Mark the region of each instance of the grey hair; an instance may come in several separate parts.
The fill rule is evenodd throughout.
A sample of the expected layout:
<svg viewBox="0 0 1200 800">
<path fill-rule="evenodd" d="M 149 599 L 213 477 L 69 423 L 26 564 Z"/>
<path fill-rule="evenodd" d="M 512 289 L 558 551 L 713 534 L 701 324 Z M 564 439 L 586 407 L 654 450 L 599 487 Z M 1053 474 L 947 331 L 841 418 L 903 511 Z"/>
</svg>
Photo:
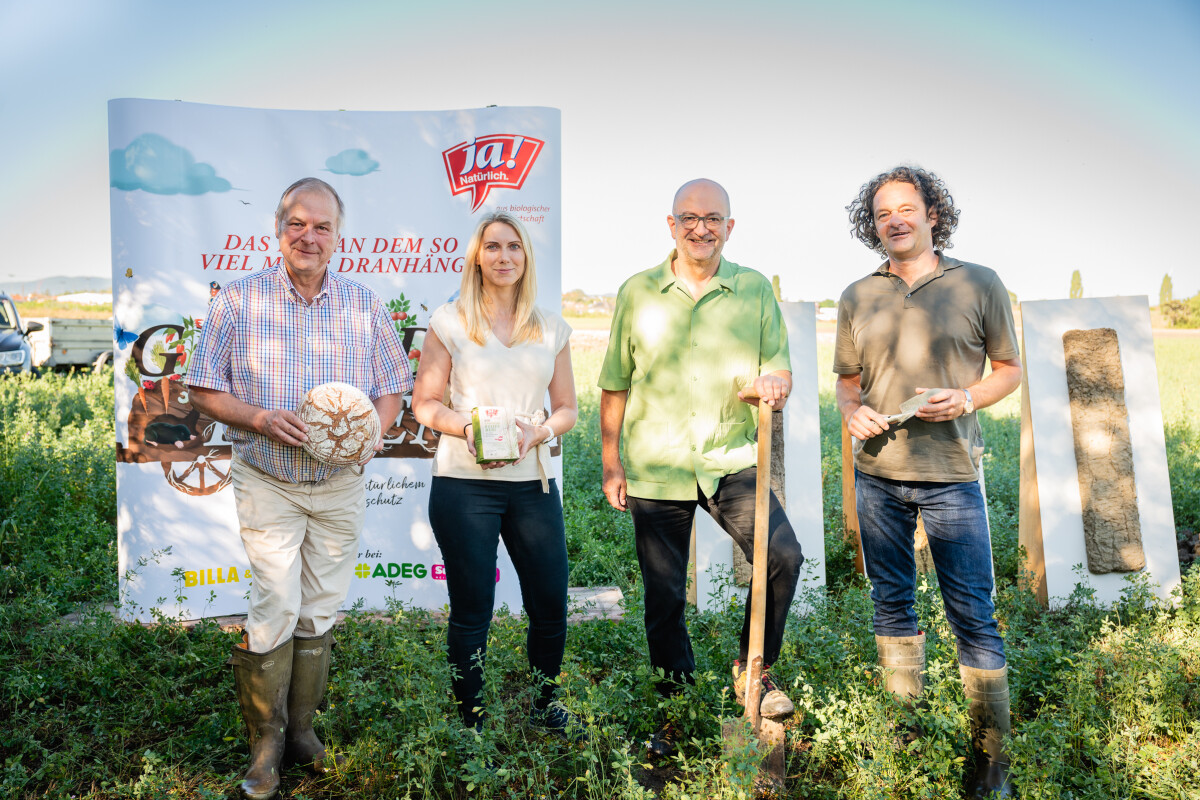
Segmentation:
<svg viewBox="0 0 1200 800">
<path fill-rule="evenodd" d="M 345 210 L 343 202 L 337 192 L 330 184 L 316 177 L 306 177 L 296 181 L 285 190 L 281 196 L 275 212 L 275 224 L 277 237 L 282 233 L 282 220 L 285 209 L 285 203 L 290 195 L 299 191 L 323 191 L 335 200 L 337 208 L 336 233 L 341 233 L 345 217 Z"/>
</svg>

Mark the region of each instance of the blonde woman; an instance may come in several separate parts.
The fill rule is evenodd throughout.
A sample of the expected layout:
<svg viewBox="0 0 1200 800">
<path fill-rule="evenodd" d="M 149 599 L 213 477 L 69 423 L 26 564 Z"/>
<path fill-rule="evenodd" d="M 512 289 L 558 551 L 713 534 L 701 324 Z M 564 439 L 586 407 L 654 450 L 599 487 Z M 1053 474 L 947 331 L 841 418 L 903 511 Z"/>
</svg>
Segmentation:
<svg viewBox="0 0 1200 800">
<path fill-rule="evenodd" d="M 549 478 L 549 441 L 575 426 L 577 409 L 569 346 L 570 328 L 559 315 L 536 307 L 536 275 L 532 246 L 520 221 L 500 211 L 480 220 L 467 247 L 459 298 L 436 309 L 431 318 L 413 396 L 413 410 L 419 422 L 442 433 L 434 463 L 429 506 L 430 521 L 445 563 L 450 604 L 448 655 L 455 674 L 453 686 L 463 723 L 478 730 L 482 728 L 482 671 L 494 601 L 498 541 L 502 537 L 519 579 L 528 628 L 526 649 L 537 690 L 531 721 L 555 733 L 576 738 L 582 735 L 577 718 L 552 699 L 565 644 L 568 565 L 561 503 L 555 481 Z M 476 464 L 471 413 L 475 406 L 500 406 L 516 413 L 520 439 L 517 462 Z M 543 402 L 549 392 L 551 414 L 544 419 Z"/>
</svg>

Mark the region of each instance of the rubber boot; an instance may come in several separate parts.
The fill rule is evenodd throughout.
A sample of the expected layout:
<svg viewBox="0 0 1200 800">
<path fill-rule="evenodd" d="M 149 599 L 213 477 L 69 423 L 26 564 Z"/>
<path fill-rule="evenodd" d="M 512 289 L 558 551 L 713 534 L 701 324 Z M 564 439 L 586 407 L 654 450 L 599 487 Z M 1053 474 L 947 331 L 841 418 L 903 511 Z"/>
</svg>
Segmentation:
<svg viewBox="0 0 1200 800">
<path fill-rule="evenodd" d="M 900 698 L 915 699 L 924 691 L 925 649 L 926 635 L 922 632 L 915 636 L 897 637 L 876 636 L 879 666 L 884 669 L 885 686 L 888 691 Z"/>
<path fill-rule="evenodd" d="M 285 735 L 288 724 L 287 697 L 292 674 L 293 642 L 289 639 L 267 653 L 257 653 L 239 646 L 234 646 L 228 663 L 232 666 L 238 702 L 248 731 L 250 754 L 250 764 L 241 784 L 241 793 L 249 800 L 268 800 L 276 795 L 280 786 L 279 768 L 285 747 Z"/>
<path fill-rule="evenodd" d="M 960 664 L 960 671 L 969 705 L 972 744 L 976 757 L 976 770 L 967 788 L 970 798 L 1012 798 L 1014 794 L 1009 775 L 1009 758 L 1003 747 L 1003 738 L 1011 733 L 1009 688 L 1007 678 L 1007 666 L 992 670 L 974 669 Z"/>
<path fill-rule="evenodd" d="M 335 764 L 328 757 L 325 747 L 313 729 L 314 713 L 323 701 L 328 681 L 332 632 L 328 631 L 321 636 L 311 637 L 294 636 L 291 684 L 287 699 L 288 723 L 286 736 L 285 757 L 288 763 L 301 765 L 317 774 L 327 773 Z"/>
<path fill-rule="evenodd" d="M 921 632 L 914 636 L 898 637 L 876 636 L 878 662 L 884 673 L 884 684 L 886 689 L 895 696 L 903 700 L 908 712 L 908 719 L 899 725 L 895 742 L 896 747 L 902 750 L 923 736 L 924 732 L 917 717 L 913 713 L 916 699 L 923 693 L 925 677 L 925 652 L 926 634 Z"/>
</svg>

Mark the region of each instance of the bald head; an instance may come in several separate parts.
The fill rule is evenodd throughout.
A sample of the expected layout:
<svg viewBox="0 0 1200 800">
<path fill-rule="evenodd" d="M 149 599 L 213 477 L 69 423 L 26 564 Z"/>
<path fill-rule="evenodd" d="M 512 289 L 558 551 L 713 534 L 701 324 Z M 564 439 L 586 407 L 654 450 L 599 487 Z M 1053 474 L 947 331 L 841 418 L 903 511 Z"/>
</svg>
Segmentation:
<svg viewBox="0 0 1200 800">
<path fill-rule="evenodd" d="M 700 178 L 685 183 L 676 192 L 673 200 L 672 209 L 673 214 L 682 213 L 681 204 L 688 199 L 699 195 L 708 199 L 710 203 L 715 199 L 722 205 L 722 215 L 727 217 L 731 216 L 730 202 L 728 194 L 721 185 L 709 179 Z"/>
</svg>

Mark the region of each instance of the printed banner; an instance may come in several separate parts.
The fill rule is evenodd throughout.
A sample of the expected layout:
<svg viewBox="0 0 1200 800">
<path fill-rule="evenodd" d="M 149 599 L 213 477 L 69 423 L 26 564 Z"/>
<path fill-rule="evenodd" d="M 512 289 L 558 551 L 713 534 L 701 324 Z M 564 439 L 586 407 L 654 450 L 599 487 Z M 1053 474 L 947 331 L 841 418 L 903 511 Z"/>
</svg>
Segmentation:
<svg viewBox="0 0 1200 800">
<path fill-rule="evenodd" d="M 457 294 L 468 240 L 480 215 L 506 209 L 525 222 L 538 262 L 539 306 L 561 309 L 560 112 L 546 108 L 494 108 L 430 112 L 281 111 L 129 99 L 110 101 L 109 114 L 120 599 L 123 616 L 147 622 L 158 614 L 188 619 L 244 612 L 252 575 L 240 540 L 230 478 L 231 447 L 222 426 L 190 407 L 184 379 L 209 303 L 225 282 L 282 262 L 274 230 L 274 212 L 281 192 L 299 177 L 317 176 L 335 186 L 346 206 L 345 230 L 328 268 L 370 287 L 384 300 L 415 372 L 429 315 Z M 401 417 L 385 435 L 385 450 L 367 466 L 366 521 L 347 605 L 383 610 L 391 602 L 436 608 L 447 604 L 443 562 L 428 522 L 427 499 L 437 435 L 415 422 L 407 395 Z M 521 606 L 518 582 L 501 543 L 495 605 Z M 556 441 L 552 461 L 561 488 L 561 459 Z"/>
</svg>

